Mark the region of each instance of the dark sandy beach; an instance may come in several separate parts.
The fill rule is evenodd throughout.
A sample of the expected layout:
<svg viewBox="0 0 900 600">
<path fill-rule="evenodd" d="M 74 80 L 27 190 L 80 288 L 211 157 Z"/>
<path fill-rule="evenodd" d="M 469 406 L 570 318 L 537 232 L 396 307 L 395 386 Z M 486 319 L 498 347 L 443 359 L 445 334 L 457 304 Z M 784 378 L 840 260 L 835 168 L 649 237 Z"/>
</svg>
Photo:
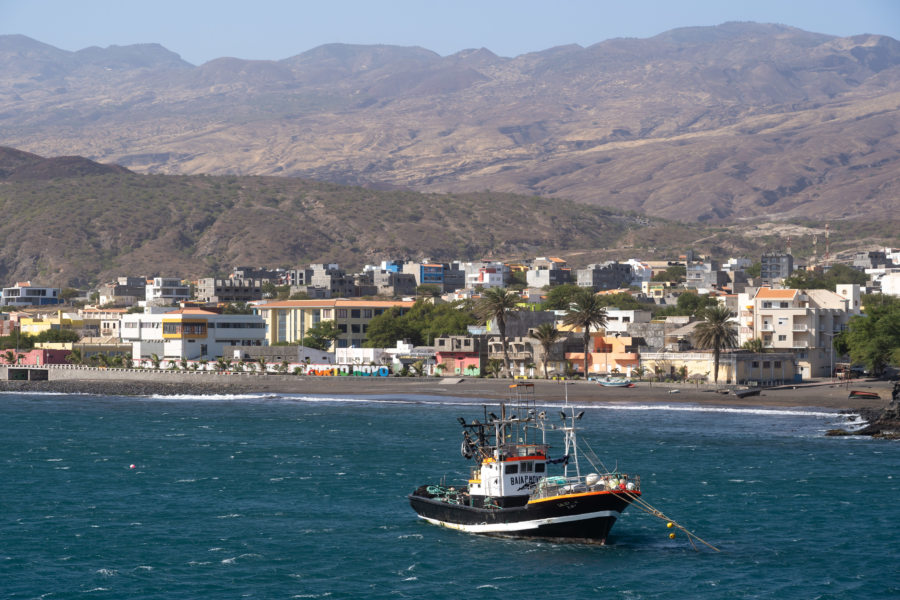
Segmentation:
<svg viewBox="0 0 900 600">
<path fill-rule="evenodd" d="M 41 391 L 117 395 L 225 394 L 268 393 L 331 395 L 389 395 L 408 394 L 438 396 L 452 396 L 498 400 L 508 398 L 511 381 L 503 379 L 455 378 L 303 377 L 288 375 L 199 375 L 167 373 L 162 376 L 146 372 L 137 376 L 132 372 L 120 379 L 109 372 L 101 379 L 92 379 L 89 373 L 78 379 L 25 382 L 7 381 L 0 382 L 0 391 Z M 717 392 L 709 386 L 666 384 L 641 382 L 632 388 L 606 388 L 591 382 L 575 381 L 565 385 L 559 382 L 536 380 L 535 395 L 538 400 L 561 401 L 566 397 L 575 402 L 652 403 L 668 404 L 679 403 L 727 406 L 796 407 L 815 407 L 840 410 L 881 409 L 891 401 L 892 381 L 858 380 L 851 383 L 832 384 L 825 382 L 762 390 L 760 395 L 743 398 Z M 881 400 L 852 400 L 847 397 L 851 388 L 879 393 Z"/>
</svg>

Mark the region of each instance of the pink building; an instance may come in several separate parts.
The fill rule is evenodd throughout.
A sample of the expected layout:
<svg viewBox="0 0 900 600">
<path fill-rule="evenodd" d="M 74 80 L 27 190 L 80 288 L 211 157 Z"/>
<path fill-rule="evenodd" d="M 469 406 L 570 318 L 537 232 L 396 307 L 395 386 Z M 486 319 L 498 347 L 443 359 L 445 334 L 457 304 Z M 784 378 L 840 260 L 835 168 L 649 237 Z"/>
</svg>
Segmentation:
<svg viewBox="0 0 900 600">
<path fill-rule="evenodd" d="M 70 354 L 71 350 L 41 349 L 34 349 L 27 351 L 20 351 L 18 360 L 15 360 L 15 348 L 0 351 L 0 364 L 15 364 L 31 366 L 41 366 L 49 364 L 68 364 L 65 357 Z M 7 353 L 11 353 L 14 359 L 13 361 L 9 361 Z"/>
</svg>

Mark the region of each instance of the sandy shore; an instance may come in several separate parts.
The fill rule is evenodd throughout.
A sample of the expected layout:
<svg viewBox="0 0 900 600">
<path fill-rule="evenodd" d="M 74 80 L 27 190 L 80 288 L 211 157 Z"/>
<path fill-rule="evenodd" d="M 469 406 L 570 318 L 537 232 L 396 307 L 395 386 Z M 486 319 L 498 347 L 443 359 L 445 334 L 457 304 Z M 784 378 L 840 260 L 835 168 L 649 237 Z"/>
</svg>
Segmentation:
<svg viewBox="0 0 900 600">
<path fill-rule="evenodd" d="M 204 377 L 186 376 L 182 382 L 153 381 L 155 377 L 96 380 L 86 378 L 79 380 L 35 382 L 0 381 L 0 391 L 47 391 L 120 395 L 140 395 L 273 393 L 330 395 L 406 395 L 449 396 L 496 400 L 508 398 L 510 380 L 466 378 L 409 378 L 307 377 L 269 375 L 265 376 Z M 891 401 L 892 382 L 859 380 L 850 383 L 832 384 L 826 382 L 763 390 L 760 395 L 743 398 L 690 384 L 684 385 L 639 382 L 634 388 L 605 388 L 595 383 L 579 381 L 564 384 L 539 380 L 534 382 L 536 399 L 554 402 L 564 400 L 567 391 L 570 401 L 577 402 L 688 404 L 752 407 L 815 407 L 840 410 L 881 409 Z M 850 388 L 880 393 L 881 400 L 849 400 L 848 396 Z"/>
</svg>

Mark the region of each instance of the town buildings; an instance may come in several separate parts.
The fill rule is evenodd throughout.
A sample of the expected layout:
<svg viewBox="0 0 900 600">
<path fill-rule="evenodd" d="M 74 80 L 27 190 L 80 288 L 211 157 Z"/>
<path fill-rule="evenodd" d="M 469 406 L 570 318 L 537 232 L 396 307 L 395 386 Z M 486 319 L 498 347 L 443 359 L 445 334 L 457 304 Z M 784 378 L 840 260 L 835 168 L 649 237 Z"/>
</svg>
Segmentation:
<svg viewBox="0 0 900 600">
<path fill-rule="evenodd" d="M 301 343 L 309 330 L 323 321 L 333 321 L 341 332 L 331 349 L 351 347 L 362 347 L 365 340 L 369 322 L 376 316 L 394 308 L 403 313 L 413 306 L 413 301 L 396 301 L 349 299 L 338 298 L 336 299 L 273 301 L 258 303 L 253 310 L 264 320 L 266 327 L 266 340 L 269 345 L 280 343 Z"/>
<path fill-rule="evenodd" d="M 155 355 L 161 359 L 190 359 L 213 360 L 222 356 L 225 346 L 260 346 L 266 343 L 266 324 L 258 315 L 246 314 L 221 314 L 197 308 L 168 310 L 148 307 L 143 313 L 125 314 L 121 320 L 121 338 L 123 342 L 132 344 L 132 357 L 136 360 L 148 358 Z"/>
</svg>

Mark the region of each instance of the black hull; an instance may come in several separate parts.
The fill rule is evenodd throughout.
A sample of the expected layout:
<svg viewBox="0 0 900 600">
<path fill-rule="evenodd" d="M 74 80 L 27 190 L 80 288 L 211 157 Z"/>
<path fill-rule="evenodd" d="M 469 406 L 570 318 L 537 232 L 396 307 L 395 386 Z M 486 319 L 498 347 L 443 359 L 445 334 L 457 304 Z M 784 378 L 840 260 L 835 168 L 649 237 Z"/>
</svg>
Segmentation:
<svg viewBox="0 0 900 600">
<path fill-rule="evenodd" d="M 412 508 L 423 518 L 436 525 L 473 533 L 496 536 L 523 538 L 534 538 L 604 544 L 617 518 L 630 504 L 629 494 L 618 492 L 602 492 L 561 496 L 521 506 L 504 508 L 479 508 L 458 504 L 453 504 L 416 493 L 408 496 Z"/>
</svg>

